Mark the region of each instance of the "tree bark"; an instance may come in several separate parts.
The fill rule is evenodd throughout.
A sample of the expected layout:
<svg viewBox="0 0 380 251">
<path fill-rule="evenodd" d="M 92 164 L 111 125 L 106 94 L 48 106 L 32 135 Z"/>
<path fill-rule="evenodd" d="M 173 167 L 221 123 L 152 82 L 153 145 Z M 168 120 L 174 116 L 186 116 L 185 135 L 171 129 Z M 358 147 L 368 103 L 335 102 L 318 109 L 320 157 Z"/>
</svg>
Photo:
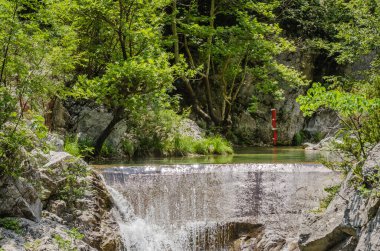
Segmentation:
<svg viewBox="0 0 380 251">
<path fill-rule="evenodd" d="M 205 75 L 203 79 L 205 86 L 206 96 L 208 109 L 208 113 L 212 120 L 216 125 L 220 125 L 221 121 L 215 114 L 213 110 L 212 96 L 209 75 L 210 77 L 211 59 L 211 53 L 212 53 L 211 49 L 213 38 L 213 34 L 211 33 L 207 39 L 208 49 L 207 54 L 208 52 L 206 66 L 206 71 Z M 210 15 L 210 22 L 209 26 L 212 30 L 216 27 L 214 27 L 215 13 L 215 0 L 211 0 Z"/>
</svg>

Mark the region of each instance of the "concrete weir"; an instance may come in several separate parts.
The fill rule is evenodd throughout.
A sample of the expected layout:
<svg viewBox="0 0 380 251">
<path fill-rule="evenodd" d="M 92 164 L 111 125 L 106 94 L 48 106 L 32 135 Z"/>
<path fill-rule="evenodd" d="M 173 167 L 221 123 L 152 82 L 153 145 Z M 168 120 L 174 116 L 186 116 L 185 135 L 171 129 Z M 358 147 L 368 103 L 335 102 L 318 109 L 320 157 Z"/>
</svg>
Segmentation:
<svg viewBox="0 0 380 251">
<path fill-rule="evenodd" d="M 318 164 L 229 164 L 213 165 L 209 164 L 199 165 L 165 165 L 133 167 L 117 167 L 104 169 L 102 173 L 117 207 L 115 211 L 122 233 L 126 250 L 255 250 L 270 245 L 281 250 L 297 250 L 297 235 L 304 213 L 319 207 L 319 200 L 326 195 L 323 188 L 341 183 L 340 175 Z"/>
</svg>

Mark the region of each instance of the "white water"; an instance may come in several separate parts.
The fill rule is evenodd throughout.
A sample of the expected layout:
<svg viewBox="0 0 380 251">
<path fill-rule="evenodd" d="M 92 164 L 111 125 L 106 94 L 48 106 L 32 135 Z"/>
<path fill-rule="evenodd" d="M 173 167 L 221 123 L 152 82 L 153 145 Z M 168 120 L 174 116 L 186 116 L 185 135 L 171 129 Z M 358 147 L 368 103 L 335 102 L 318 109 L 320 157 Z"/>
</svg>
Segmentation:
<svg viewBox="0 0 380 251">
<path fill-rule="evenodd" d="M 144 220 L 135 216 L 133 209 L 130 204 L 123 196 L 123 195 L 111 187 L 107 187 L 110 192 L 117 210 L 114 210 L 114 215 L 119 225 L 121 231 L 124 244 L 127 250 L 144 250 L 148 251 L 161 250 L 181 250 L 180 248 L 165 231 L 163 228 L 153 224 L 149 224 Z"/>
<path fill-rule="evenodd" d="M 201 165 L 151 166 L 131 168 L 122 167 L 105 170 L 103 174 L 116 207 L 114 212 L 121 230 L 124 243 L 126 250 L 147 251 L 214 250 L 227 250 L 232 241 L 240 236 L 239 227 L 227 222 L 244 222 L 252 224 L 264 224 L 266 228 L 287 234 L 296 233 L 302 210 L 309 210 L 319 205 L 319 198 L 323 197 L 323 187 L 339 181 L 333 173 L 319 165 L 244 164 L 234 165 Z"/>
</svg>

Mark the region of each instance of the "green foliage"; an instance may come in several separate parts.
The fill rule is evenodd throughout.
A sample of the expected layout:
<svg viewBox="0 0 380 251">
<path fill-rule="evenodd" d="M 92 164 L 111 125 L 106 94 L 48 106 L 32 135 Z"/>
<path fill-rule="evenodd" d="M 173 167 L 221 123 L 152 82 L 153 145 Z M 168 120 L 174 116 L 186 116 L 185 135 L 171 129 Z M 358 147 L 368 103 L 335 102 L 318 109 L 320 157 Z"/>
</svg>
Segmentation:
<svg viewBox="0 0 380 251">
<path fill-rule="evenodd" d="M 211 137 L 207 137 L 203 139 L 195 139 L 191 137 L 179 135 L 177 134 L 172 141 L 166 141 L 164 149 L 163 148 L 164 155 L 173 155 L 182 156 L 192 154 L 199 154 L 203 155 L 216 154 L 223 155 L 228 154 L 232 154 L 233 150 L 228 141 L 220 136 Z"/>
<path fill-rule="evenodd" d="M 257 92 L 272 96 L 277 100 L 283 98 L 282 87 L 297 86 L 305 84 L 305 79 L 295 70 L 280 63 L 275 59 L 282 53 L 295 50 L 293 44 L 281 36 L 281 30 L 276 22 L 274 11 L 278 6 L 279 1 L 268 1 L 264 2 L 235 0 L 231 1 L 192 1 L 187 5 L 179 5 L 173 4 L 172 27 L 174 42 L 174 49 L 177 63 L 182 52 L 190 69 L 196 72 L 194 78 L 181 78 L 186 88 L 186 94 L 190 93 L 193 110 L 197 112 L 197 115 L 218 126 L 232 124 L 231 115 L 236 109 L 238 96 L 244 85 Z M 200 83 L 205 88 L 203 93 L 198 93 L 194 91 Z M 250 105 L 250 111 L 255 110 L 255 103 Z M 205 109 L 199 108 L 198 103 L 202 103 Z M 178 50 L 179 45 L 184 49 Z M 246 102 L 244 106 L 249 106 Z"/>
<path fill-rule="evenodd" d="M 84 157 L 89 156 L 91 155 L 94 149 L 92 146 L 92 142 L 88 140 L 84 139 L 79 140 L 77 136 L 68 136 L 65 138 L 64 145 L 64 150 L 72 155 L 77 157 L 80 158 Z"/>
<path fill-rule="evenodd" d="M 320 208 L 323 210 L 327 208 L 330 203 L 334 198 L 339 191 L 341 186 L 342 185 L 337 185 L 335 186 L 331 186 L 323 189 L 327 192 L 328 195 L 325 198 L 320 201 Z"/>
<path fill-rule="evenodd" d="M 216 137 L 209 137 L 205 139 L 198 142 L 197 141 L 197 146 L 202 145 L 202 147 L 196 147 L 196 148 L 200 148 L 205 147 L 206 150 L 207 148 L 207 154 L 231 154 L 233 153 L 233 149 L 232 148 L 227 140 L 219 136 L 214 136 Z M 200 151 L 204 152 L 204 148 Z"/>
<path fill-rule="evenodd" d="M 80 145 L 79 147 L 78 138 L 76 137 L 71 136 L 67 137 L 66 136 L 64 143 L 64 151 L 69 153 L 74 156 L 79 157 L 81 156 Z"/>
<path fill-rule="evenodd" d="M 131 129 L 129 132 L 133 138 L 124 141 L 124 151 L 132 157 L 131 153 L 137 156 L 145 156 L 153 154 L 164 156 L 174 156 L 172 155 L 182 156 L 192 154 L 229 154 L 233 152 L 228 142 L 220 136 L 205 138 L 207 139 L 196 139 L 189 135 L 181 131 L 186 129 L 186 125 L 182 124 L 186 118 L 187 114 L 179 115 L 175 112 L 178 106 L 177 100 L 163 98 L 153 106 L 145 107 L 141 106 L 132 113 L 128 123 Z"/>
<path fill-rule="evenodd" d="M 71 229 L 66 231 L 70 238 L 74 240 L 81 240 L 85 237 L 84 234 L 80 233 L 78 229 L 77 228 L 73 228 Z"/>
<path fill-rule="evenodd" d="M 30 140 L 28 130 L 24 129 L 13 130 L 13 128 L 7 128 L 0 132 L 0 175 L 9 175 L 15 177 L 20 176 L 24 170 L 24 166 L 21 164 L 23 157 L 24 153 L 21 147 L 25 146 L 29 148 L 32 147 L 32 141 Z"/>
<path fill-rule="evenodd" d="M 101 104 L 111 107 L 127 106 L 130 102 L 133 106 L 141 94 L 152 92 L 158 88 L 164 88 L 172 83 L 172 72 L 165 55 L 161 55 L 158 59 L 150 58 L 147 60 L 141 57 L 137 57 L 126 60 L 123 63 L 109 64 L 106 72 L 102 77 L 89 80 L 81 78 L 78 85 L 76 85 L 75 93 L 76 95 L 83 94 L 84 97 L 96 99 Z"/>
<path fill-rule="evenodd" d="M 47 128 L 44 126 L 42 117 L 31 112 L 27 112 L 22 117 L 14 113 L 15 117 L 11 114 L 7 119 L 7 123 L 1 125 L 0 136 L 0 175 L 10 175 L 14 177 L 18 177 L 25 171 L 26 165 L 23 160 L 28 157 L 28 152 L 37 146 L 44 150 L 49 149 L 45 141 L 47 134 Z"/>
<path fill-rule="evenodd" d="M 84 237 L 85 236 L 76 229 L 77 228 L 73 228 L 69 230 L 64 231 L 68 234 L 69 238 L 70 239 L 67 239 L 58 234 L 56 234 L 52 237 L 54 237 L 54 240 L 57 244 L 60 251 L 75 251 L 79 250 L 75 247 L 75 240 L 82 240 Z"/>
<path fill-rule="evenodd" d="M 132 157 L 134 155 L 135 151 L 135 147 L 133 142 L 127 139 L 125 139 L 122 143 L 122 149 L 124 152 L 125 153 L 130 157 Z"/>
<path fill-rule="evenodd" d="M 380 98 L 367 98 L 364 93 L 349 93 L 338 90 L 328 90 L 319 84 L 314 84 L 312 88 L 308 90 L 307 95 L 298 97 L 296 101 L 300 104 L 300 108 L 306 116 L 310 116 L 316 111 L 321 108 L 327 108 L 336 111 L 337 115 L 339 116 L 342 127 L 337 133 L 337 137 L 342 138 L 342 143 L 336 143 L 337 148 L 341 150 L 352 158 L 353 157 L 359 162 L 367 157 L 368 153 L 380 140 L 380 120 L 379 116 L 380 108 Z"/>
<path fill-rule="evenodd" d="M 73 157 L 67 161 L 67 167 L 63 169 L 61 174 L 65 178 L 63 183 L 60 188 L 57 192 L 57 196 L 61 199 L 69 203 L 73 203 L 76 199 L 81 198 L 84 194 L 87 183 L 85 178 L 89 175 L 89 171 L 86 164 L 81 162 L 77 157 Z"/>
<path fill-rule="evenodd" d="M 15 218 L 5 217 L 7 218 L 0 218 L 0 227 L 13 231 L 18 234 L 21 234 L 22 232 L 21 224 L 20 223 L 19 219 Z"/>
<path fill-rule="evenodd" d="M 60 251 L 77 251 L 77 248 L 73 247 L 72 246 L 71 240 L 65 239 L 61 236 L 57 234 L 55 235 L 54 236 L 54 240 L 57 244 Z"/>
<path fill-rule="evenodd" d="M 2 0 L 0 4 L 0 21 L 1 25 L 0 32 L 0 125 L 0 175 L 10 175 L 14 177 L 22 175 L 26 167 L 23 161 L 34 147 L 38 147 L 48 151 L 48 146 L 44 143 L 48 130 L 44 124 L 44 118 L 40 115 L 44 110 L 45 103 L 53 96 L 59 94 L 65 80 L 72 74 L 67 71 L 72 70 L 76 62 L 74 54 L 75 48 L 74 36 L 69 27 L 56 22 L 55 15 L 51 12 L 50 3 L 43 8 L 41 3 L 22 0 L 18 1 Z"/>
<path fill-rule="evenodd" d="M 283 1 L 278 11 L 280 11 L 279 20 L 281 27 L 287 31 L 287 35 L 291 36 L 297 39 L 308 40 L 309 43 L 336 40 L 336 36 L 338 32 L 337 28 L 337 24 L 350 20 L 351 12 L 347 11 L 342 1 L 332 0 L 318 1 L 320 0 L 295 0 L 290 2 Z"/>
<path fill-rule="evenodd" d="M 115 155 L 116 151 L 116 150 L 113 145 L 108 143 L 107 141 L 105 144 L 103 144 L 100 154 L 103 157 L 111 157 Z"/>
<path fill-rule="evenodd" d="M 137 156 L 144 156 L 152 154 L 152 153 L 158 155 L 165 154 L 165 149 L 172 148 L 167 146 L 172 144 L 175 135 L 179 127 L 182 117 L 176 113 L 173 109 L 169 109 L 172 105 L 165 100 L 160 100 L 163 102 L 158 102 L 156 105 L 147 107 L 140 106 L 139 110 L 132 114 L 133 115 L 128 122 L 132 129 L 130 132 L 134 137 L 134 151 Z M 163 109 L 162 107 L 167 107 L 167 109 Z"/>
<path fill-rule="evenodd" d="M 297 132 L 294 136 L 292 142 L 293 145 L 295 146 L 299 146 L 304 142 L 304 138 L 305 136 L 303 132 L 301 131 L 299 132 Z"/>
</svg>

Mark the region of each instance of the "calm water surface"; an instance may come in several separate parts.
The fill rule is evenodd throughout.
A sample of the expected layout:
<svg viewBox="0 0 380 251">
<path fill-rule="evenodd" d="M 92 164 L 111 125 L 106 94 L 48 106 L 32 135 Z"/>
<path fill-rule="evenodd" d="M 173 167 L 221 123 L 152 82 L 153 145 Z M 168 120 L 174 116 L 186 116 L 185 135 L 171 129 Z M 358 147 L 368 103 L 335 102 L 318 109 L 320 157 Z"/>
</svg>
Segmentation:
<svg viewBox="0 0 380 251">
<path fill-rule="evenodd" d="M 235 148 L 235 154 L 231 155 L 217 156 L 191 156 L 181 157 L 159 158 L 147 158 L 124 162 L 120 162 L 116 163 L 112 162 L 104 163 L 98 163 L 93 166 L 101 168 L 120 166 L 153 165 L 188 164 L 228 164 L 251 163 L 319 163 L 323 157 L 319 151 L 306 151 L 302 148 L 294 147 L 244 147 L 240 148 Z"/>
</svg>

